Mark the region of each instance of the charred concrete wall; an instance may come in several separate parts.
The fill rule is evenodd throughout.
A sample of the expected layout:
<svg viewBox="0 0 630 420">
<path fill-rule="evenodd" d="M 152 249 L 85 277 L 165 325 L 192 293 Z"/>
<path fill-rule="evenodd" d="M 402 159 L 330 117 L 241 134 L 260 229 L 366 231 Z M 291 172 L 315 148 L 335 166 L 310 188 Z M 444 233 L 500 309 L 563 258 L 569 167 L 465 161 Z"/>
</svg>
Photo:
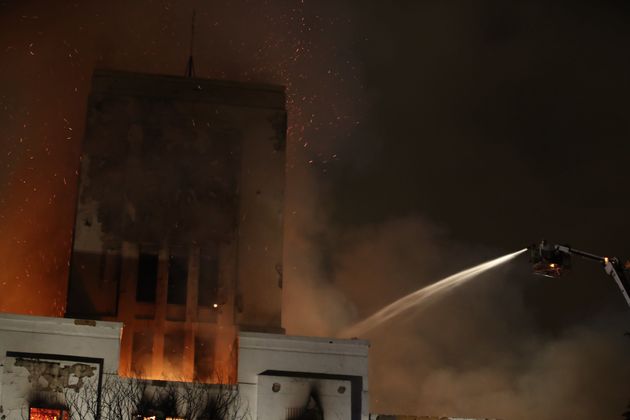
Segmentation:
<svg viewBox="0 0 630 420">
<path fill-rule="evenodd" d="M 224 372 L 232 372 L 235 332 L 239 327 L 269 330 L 280 330 L 284 177 L 286 120 L 284 91 L 281 87 L 98 70 L 94 75 L 83 148 L 67 310 L 69 316 L 118 320 L 125 322 L 121 354 L 121 374 L 136 371 L 149 378 L 188 379 L 204 371 L 203 376 L 216 375 L 219 365 Z"/>
<path fill-rule="evenodd" d="M 256 410 L 253 417 L 261 420 L 314 418 L 358 420 L 369 420 L 368 354 L 369 350 L 369 342 L 362 340 L 353 340 L 291 336 L 264 333 L 240 332 L 239 341 L 238 386 L 242 397 L 250 408 Z"/>
<path fill-rule="evenodd" d="M 117 370 L 119 359 L 120 336 L 122 324 L 109 322 L 28 316 L 8 314 L 0 314 L 0 418 L 10 420 L 28 418 L 28 407 L 53 408 L 67 409 L 66 395 L 74 395 L 78 392 L 88 392 L 89 399 L 86 403 L 95 407 L 98 403 L 97 397 L 101 382 L 101 375 L 107 371 L 111 372 Z"/>
</svg>

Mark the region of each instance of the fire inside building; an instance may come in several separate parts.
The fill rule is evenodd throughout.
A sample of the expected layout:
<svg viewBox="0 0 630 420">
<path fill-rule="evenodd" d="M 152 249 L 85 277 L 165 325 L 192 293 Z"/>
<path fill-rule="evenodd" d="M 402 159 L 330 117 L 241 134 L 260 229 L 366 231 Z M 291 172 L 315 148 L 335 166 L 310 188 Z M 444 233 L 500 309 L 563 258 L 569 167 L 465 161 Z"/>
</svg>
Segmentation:
<svg viewBox="0 0 630 420">
<path fill-rule="evenodd" d="M 0 408 L 2 419 L 129 418 L 247 418 L 270 419 L 299 418 L 309 413 L 359 420 L 368 416 L 367 341 L 286 337 L 281 325 L 282 289 L 282 255 L 286 128 L 285 92 L 278 86 L 99 70 L 94 73 L 84 136 L 65 319 L 4 314 L 0 318 L 0 346 L 2 369 Z"/>
<path fill-rule="evenodd" d="M 282 255 L 282 214 L 284 179 L 286 118 L 284 90 L 280 87 L 101 71 L 94 73 L 84 141 L 68 294 L 67 317 L 124 321 L 119 373 L 143 378 L 234 382 L 235 376 L 234 344 L 237 328 L 281 333 Z"/>
<path fill-rule="evenodd" d="M 281 323 L 283 283 L 282 256 L 286 126 L 285 96 L 283 87 L 111 71 L 94 72 L 82 153 L 65 319 L 0 313 L 0 418 L 8 420 L 123 419 L 270 419 L 395 419 L 404 417 L 369 415 L 367 341 L 285 336 Z"/>
</svg>

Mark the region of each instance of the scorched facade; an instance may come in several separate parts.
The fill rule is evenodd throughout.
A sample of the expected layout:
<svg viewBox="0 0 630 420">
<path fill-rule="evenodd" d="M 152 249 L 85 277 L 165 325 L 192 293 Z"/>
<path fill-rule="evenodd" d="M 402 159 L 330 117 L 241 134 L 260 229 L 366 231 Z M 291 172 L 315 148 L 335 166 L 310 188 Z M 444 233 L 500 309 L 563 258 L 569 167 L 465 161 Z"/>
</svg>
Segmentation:
<svg viewBox="0 0 630 420">
<path fill-rule="evenodd" d="M 283 198 L 286 125 L 285 96 L 282 87 L 97 70 L 93 78 L 81 162 L 80 181 L 72 251 L 67 310 L 67 317 L 119 321 L 124 323 L 120 357 L 120 374 L 147 378 L 215 382 L 234 382 L 235 335 L 238 329 L 281 332 Z"/>
</svg>

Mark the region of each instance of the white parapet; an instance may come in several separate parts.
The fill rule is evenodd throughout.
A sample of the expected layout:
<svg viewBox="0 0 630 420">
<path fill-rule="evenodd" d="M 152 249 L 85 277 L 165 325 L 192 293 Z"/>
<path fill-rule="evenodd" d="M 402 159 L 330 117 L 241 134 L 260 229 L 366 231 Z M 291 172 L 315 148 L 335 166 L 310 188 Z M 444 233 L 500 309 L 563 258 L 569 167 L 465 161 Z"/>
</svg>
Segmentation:
<svg viewBox="0 0 630 420">
<path fill-rule="evenodd" d="M 58 397 L 68 390 L 77 391 L 82 387 L 87 386 L 97 390 L 101 383 L 100 379 L 104 372 L 116 372 L 118 367 L 122 323 L 20 315 L 0 313 L 0 405 L 8 419 L 23 417 L 36 397 L 39 404 L 62 404 Z M 95 391 L 94 398 L 99 394 Z"/>
<path fill-rule="evenodd" d="M 239 336 L 238 381 L 242 396 L 247 399 L 252 418 L 267 420 L 297 416 L 305 410 L 321 410 L 326 418 L 342 418 L 350 420 L 367 419 L 369 415 L 368 368 L 368 356 L 369 342 L 362 340 L 354 340 L 290 336 L 264 333 L 241 332 Z"/>
<path fill-rule="evenodd" d="M 7 352 L 22 352 L 80 356 L 95 358 L 102 358 L 104 362 L 104 369 L 109 372 L 117 371 L 120 345 L 120 340 L 123 324 L 119 322 L 113 322 L 34 316 L 0 313 L 0 362 Z"/>
</svg>

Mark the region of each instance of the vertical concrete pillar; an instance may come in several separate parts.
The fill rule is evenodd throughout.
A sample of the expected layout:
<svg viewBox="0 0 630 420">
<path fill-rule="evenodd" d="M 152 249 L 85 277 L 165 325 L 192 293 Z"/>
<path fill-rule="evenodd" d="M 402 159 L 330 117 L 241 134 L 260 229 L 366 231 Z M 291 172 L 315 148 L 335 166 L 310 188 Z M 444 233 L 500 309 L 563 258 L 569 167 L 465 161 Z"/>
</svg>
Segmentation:
<svg viewBox="0 0 630 420">
<path fill-rule="evenodd" d="M 219 325 L 215 331 L 214 342 L 214 369 L 218 382 L 223 383 L 233 383 L 236 378 L 235 350 L 234 346 L 236 334 L 236 328 L 233 326 L 229 326 Z"/>
<path fill-rule="evenodd" d="M 233 347 L 235 341 L 236 333 L 235 321 L 238 311 L 236 299 L 237 268 L 238 260 L 237 256 L 238 250 L 236 238 L 229 243 L 221 245 L 218 249 L 219 265 L 219 285 L 221 305 L 218 309 L 216 329 L 214 331 L 214 370 L 218 381 L 223 382 L 232 382 L 236 376 L 236 371 L 235 350 Z"/>
<path fill-rule="evenodd" d="M 123 242 L 121 248 L 122 265 L 121 268 L 120 289 L 118 305 L 118 319 L 124 323 L 121 345 L 119 369 L 119 374 L 124 375 L 129 375 L 131 370 L 133 339 L 135 323 L 135 297 L 137 284 L 138 264 L 139 249 L 137 244 L 133 244 L 128 242 Z"/>
<path fill-rule="evenodd" d="M 168 278 L 169 247 L 163 244 L 159 252 L 158 275 L 156 291 L 155 314 L 153 337 L 152 377 L 161 377 L 163 369 L 164 349 L 164 337 L 166 328 L 167 306 Z"/>
<path fill-rule="evenodd" d="M 199 271 L 199 265 L 200 251 L 199 246 L 194 245 L 190 247 L 188 263 L 188 272 L 187 285 L 185 339 L 183 359 L 183 375 L 190 380 L 194 379 L 195 342 L 196 330 L 196 324 L 198 317 L 198 293 Z"/>
</svg>

